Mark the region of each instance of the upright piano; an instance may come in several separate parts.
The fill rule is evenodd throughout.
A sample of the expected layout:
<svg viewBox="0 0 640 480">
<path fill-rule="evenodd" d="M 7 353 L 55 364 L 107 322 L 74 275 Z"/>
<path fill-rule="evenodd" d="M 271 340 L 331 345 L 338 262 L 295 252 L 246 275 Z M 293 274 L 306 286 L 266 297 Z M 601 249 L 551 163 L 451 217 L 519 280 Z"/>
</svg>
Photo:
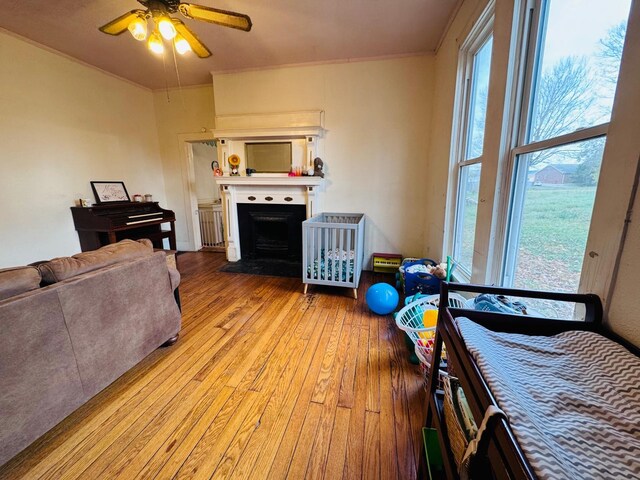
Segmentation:
<svg viewBox="0 0 640 480">
<path fill-rule="evenodd" d="M 173 211 L 161 208 L 157 202 L 119 202 L 99 204 L 89 207 L 71 207 L 75 228 L 78 232 L 82 251 L 94 250 L 108 244 L 114 243 L 126 238 L 133 239 L 148 238 L 153 242 L 154 248 L 163 248 L 163 239 L 168 238 L 170 249 L 176 250 L 175 227 L 175 215 Z M 162 224 L 169 224 L 169 230 L 162 229 Z"/>
</svg>

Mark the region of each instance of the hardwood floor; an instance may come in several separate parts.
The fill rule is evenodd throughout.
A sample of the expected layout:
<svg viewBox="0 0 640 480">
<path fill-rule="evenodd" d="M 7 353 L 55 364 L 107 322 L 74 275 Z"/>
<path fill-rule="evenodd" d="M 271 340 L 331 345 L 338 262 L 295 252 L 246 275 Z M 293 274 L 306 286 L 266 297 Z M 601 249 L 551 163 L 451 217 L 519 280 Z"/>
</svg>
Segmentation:
<svg viewBox="0 0 640 480">
<path fill-rule="evenodd" d="M 224 261 L 223 253 L 187 253 L 178 257 L 182 278 L 183 329 L 176 345 L 158 350 L 0 469 L 1 479 L 144 478 L 325 479 L 415 479 L 421 446 L 420 431 L 424 417 L 424 386 L 417 367 L 409 364 L 403 339 L 390 316 L 380 317 L 369 312 L 364 302 L 366 287 L 378 280 L 374 274 L 364 274 L 357 301 L 352 299 L 349 290 L 310 287 L 308 296 L 302 294 L 301 280 L 217 272 Z"/>
</svg>

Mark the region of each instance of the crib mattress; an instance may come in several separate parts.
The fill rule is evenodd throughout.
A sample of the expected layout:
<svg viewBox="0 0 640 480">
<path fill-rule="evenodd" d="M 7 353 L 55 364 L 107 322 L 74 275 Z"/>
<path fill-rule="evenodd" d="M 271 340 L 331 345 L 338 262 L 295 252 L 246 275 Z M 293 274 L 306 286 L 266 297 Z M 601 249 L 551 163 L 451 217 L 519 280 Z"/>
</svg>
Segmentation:
<svg viewBox="0 0 640 480">
<path fill-rule="evenodd" d="M 466 318 L 457 318 L 457 324 L 466 345 L 498 403 L 507 415 L 512 430 L 536 475 L 543 479 L 607 479 L 640 478 L 640 359 L 620 345 L 596 333 L 581 331 L 570 331 L 549 337 L 493 332 Z"/>
</svg>

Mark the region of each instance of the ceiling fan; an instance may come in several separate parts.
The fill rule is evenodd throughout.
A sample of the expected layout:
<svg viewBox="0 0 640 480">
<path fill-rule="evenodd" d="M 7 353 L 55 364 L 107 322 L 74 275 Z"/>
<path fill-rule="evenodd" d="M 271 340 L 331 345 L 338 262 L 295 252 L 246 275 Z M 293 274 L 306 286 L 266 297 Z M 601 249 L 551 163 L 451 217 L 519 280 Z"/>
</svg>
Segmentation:
<svg viewBox="0 0 640 480">
<path fill-rule="evenodd" d="M 173 41 L 176 51 L 181 54 L 192 51 L 201 58 L 208 58 L 212 53 L 185 24 L 179 19 L 170 16 L 178 11 L 185 17 L 190 19 L 199 20 L 245 31 L 250 31 L 252 26 L 251 19 L 246 15 L 224 10 L 193 4 L 183 3 L 178 0 L 138 0 L 147 10 L 137 9 L 124 14 L 99 28 L 104 33 L 112 35 L 119 35 L 128 29 L 136 40 L 141 41 L 147 40 L 148 48 L 156 54 L 162 54 L 164 50 L 163 38 L 168 41 Z M 155 27 L 147 38 L 149 18 L 153 21 Z"/>
</svg>

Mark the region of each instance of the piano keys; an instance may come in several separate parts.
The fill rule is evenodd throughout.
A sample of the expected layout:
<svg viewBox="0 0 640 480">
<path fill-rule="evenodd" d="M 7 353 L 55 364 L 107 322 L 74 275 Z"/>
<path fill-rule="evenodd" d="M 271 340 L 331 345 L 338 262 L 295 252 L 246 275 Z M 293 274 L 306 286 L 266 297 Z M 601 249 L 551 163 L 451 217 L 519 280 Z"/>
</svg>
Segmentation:
<svg viewBox="0 0 640 480">
<path fill-rule="evenodd" d="M 173 211 L 161 208 L 157 202 L 119 202 L 115 203 L 98 204 L 91 207 L 71 207 L 75 228 L 78 233 L 82 251 L 94 250 L 108 244 L 114 243 L 123 239 L 131 239 L 150 238 L 155 248 L 163 249 L 163 239 L 168 238 L 170 249 L 176 250 L 175 227 L 175 215 Z M 162 229 L 162 224 L 169 224 L 169 230 Z"/>
</svg>

